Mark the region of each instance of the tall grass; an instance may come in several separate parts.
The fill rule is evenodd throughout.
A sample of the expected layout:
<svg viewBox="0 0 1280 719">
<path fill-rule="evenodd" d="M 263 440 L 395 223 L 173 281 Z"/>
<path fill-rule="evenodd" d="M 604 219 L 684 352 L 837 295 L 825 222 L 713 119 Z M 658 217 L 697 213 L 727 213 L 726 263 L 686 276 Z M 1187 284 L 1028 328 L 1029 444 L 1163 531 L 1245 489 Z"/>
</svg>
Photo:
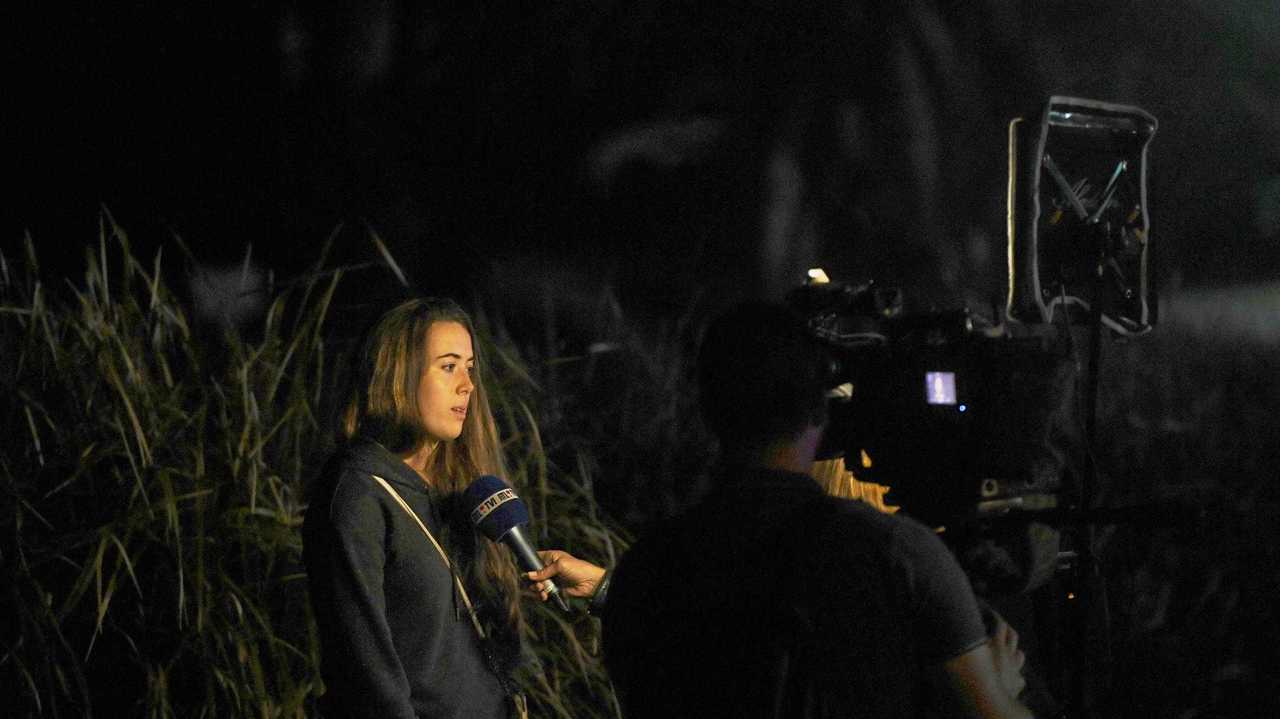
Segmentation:
<svg viewBox="0 0 1280 719">
<path fill-rule="evenodd" d="M 326 402 L 346 344 L 327 322 L 345 270 L 317 266 L 301 280 L 271 293 L 265 316 L 249 333 L 201 326 L 166 278 L 161 253 L 146 263 L 132 255 L 125 232 L 104 214 L 97 243 L 86 252 L 86 273 L 81 281 L 42 279 L 31 238 L 23 258 L 0 257 L 0 381 L 5 382 L 1 447 L 0 562 L 4 589 L 0 679 L 12 713 L 57 716 L 115 715 L 292 717 L 311 714 L 320 688 L 318 646 L 300 559 L 304 485 L 331 447 Z M 586 461 L 562 469 L 549 462 L 539 429 L 539 386 L 510 349 L 496 345 L 495 402 L 516 476 L 538 517 L 556 517 L 544 530 L 548 540 L 602 561 L 615 557 L 624 543 L 593 502 Z M 598 630 L 594 620 L 564 618 L 540 607 L 531 612 L 530 630 L 544 667 L 526 679 L 538 715 L 568 717 L 611 716 L 616 709 L 597 654 Z"/>
</svg>

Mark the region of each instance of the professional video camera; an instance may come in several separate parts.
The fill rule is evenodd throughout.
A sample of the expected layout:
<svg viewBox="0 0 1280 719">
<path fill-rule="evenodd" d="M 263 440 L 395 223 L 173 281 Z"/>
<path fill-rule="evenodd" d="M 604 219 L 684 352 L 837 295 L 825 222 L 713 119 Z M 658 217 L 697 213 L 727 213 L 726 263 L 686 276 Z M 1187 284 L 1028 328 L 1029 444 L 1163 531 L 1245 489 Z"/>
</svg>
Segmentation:
<svg viewBox="0 0 1280 719">
<path fill-rule="evenodd" d="M 1155 292 L 1148 278 L 1150 245 L 1146 199 L 1146 147 L 1156 127 L 1155 119 L 1138 108 L 1053 96 L 1036 124 L 1014 119 L 1009 132 L 1009 292 L 1003 316 L 989 318 L 965 309 L 929 314 L 905 314 L 902 293 L 895 289 L 830 283 L 818 272 L 788 298 L 834 357 L 830 417 L 822 455 L 843 457 L 861 479 L 891 486 L 891 498 L 909 514 L 943 531 L 980 591 L 997 594 L 1025 591 L 1044 583 L 1059 567 L 1059 535 L 1054 512 L 1089 506 L 1086 443 L 1095 382 L 1083 382 L 1071 324 L 1086 324 L 1124 334 L 1144 333 L 1155 321 Z M 870 458 L 869 467 L 850 459 Z"/>
<path fill-rule="evenodd" d="M 1057 569 L 1058 536 L 1049 526 L 991 524 L 1016 511 L 1050 510 L 1066 503 L 1064 481 L 1077 425 L 1074 365 L 1044 336 L 1013 337 L 1005 327 L 966 310 L 922 315 L 903 315 L 901 294 L 896 291 L 832 284 L 810 284 L 792 293 L 792 303 L 810 318 L 811 330 L 831 348 L 835 369 L 822 457 L 842 456 L 860 480 L 890 486 L 892 503 L 930 526 L 940 527 L 982 593 L 1005 594 L 1036 587 Z"/>
</svg>

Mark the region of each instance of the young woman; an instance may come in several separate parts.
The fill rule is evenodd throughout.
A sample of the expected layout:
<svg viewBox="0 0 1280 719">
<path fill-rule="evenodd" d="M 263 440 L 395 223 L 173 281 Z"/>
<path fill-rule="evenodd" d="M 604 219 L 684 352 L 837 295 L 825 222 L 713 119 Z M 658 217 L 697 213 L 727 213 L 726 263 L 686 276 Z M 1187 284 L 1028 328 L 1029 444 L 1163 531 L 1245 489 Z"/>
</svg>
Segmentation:
<svg viewBox="0 0 1280 719">
<path fill-rule="evenodd" d="M 320 704 L 325 716 L 394 718 L 431 717 L 505 718 L 511 713 L 512 675 L 519 658 L 521 617 L 517 574 L 505 550 L 478 536 L 456 498 L 479 474 L 505 475 L 496 429 L 477 367 L 481 366 L 470 319 L 454 302 L 438 299 L 413 299 L 385 313 L 370 332 L 357 365 L 340 432 L 340 447 L 320 476 L 304 523 L 304 556 L 322 649 L 322 674 L 327 690 Z"/>
</svg>

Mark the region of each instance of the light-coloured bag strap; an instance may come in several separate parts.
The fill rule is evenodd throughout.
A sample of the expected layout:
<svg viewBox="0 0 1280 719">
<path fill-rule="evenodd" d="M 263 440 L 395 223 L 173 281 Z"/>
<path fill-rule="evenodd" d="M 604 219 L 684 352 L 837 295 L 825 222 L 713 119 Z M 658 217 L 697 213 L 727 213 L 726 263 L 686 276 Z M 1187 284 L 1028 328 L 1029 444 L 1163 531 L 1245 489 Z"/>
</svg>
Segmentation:
<svg viewBox="0 0 1280 719">
<path fill-rule="evenodd" d="M 443 548 L 423 522 L 397 491 L 393 489 L 387 481 L 376 475 L 369 475 L 375 480 L 391 495 L 400 506 L 415 522 L 437 551 L 450 573 L 466 607 L 474 628 L 482 641 L 486 640 L 486 635 L 463 584 Z M 512 702 L 517 719 L 528 719 L 528 707 L 526 698 L 520 691 L 508 690 L 509 697 Z M 499 677 L 499 681 L 506 690 L 508 684 Z"/>
<path fill-rule="evenodd" d="M 397 491 L 393 489 L 387 481 L 376 475 L 371 475 L 395 500 L 405 512 L 411 516 L 431 543 L 436 549 L 449 571 L 462 598 L 475 629 L 482 640 L 487 638 L 463 584 L 455 571 L 445 551 L 423 522 Z"/>
</svg>

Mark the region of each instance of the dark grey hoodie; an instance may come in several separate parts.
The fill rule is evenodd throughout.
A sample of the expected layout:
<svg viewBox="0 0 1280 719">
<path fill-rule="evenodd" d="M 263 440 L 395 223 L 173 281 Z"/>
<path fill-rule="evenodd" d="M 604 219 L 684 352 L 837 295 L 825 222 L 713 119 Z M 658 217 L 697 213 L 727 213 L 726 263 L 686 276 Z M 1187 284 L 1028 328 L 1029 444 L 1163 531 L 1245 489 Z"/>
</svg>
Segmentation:
<svg viewBox="0 0 1280 719">
<path fill-rule="evenodd" d="M 332 457 L 317 482 L 304 522 L 304 559 L 322 647 L 322 673 L 328 692 L 321 707 L 327 716 L 409 719 L 416 717 L 497 718 L 506 716 L 508 703 L 498 680 L 486 661 L 466 610 L 453 589 L 451 575 L 438 553 L 417 525 L 371 475 L 383 477 L 405 500 L 439 540 L 443 541 L 438 513 L 423 482 L 414 471 L 380 445 L 372 442 L 353 445 Z"/>
</svg>

